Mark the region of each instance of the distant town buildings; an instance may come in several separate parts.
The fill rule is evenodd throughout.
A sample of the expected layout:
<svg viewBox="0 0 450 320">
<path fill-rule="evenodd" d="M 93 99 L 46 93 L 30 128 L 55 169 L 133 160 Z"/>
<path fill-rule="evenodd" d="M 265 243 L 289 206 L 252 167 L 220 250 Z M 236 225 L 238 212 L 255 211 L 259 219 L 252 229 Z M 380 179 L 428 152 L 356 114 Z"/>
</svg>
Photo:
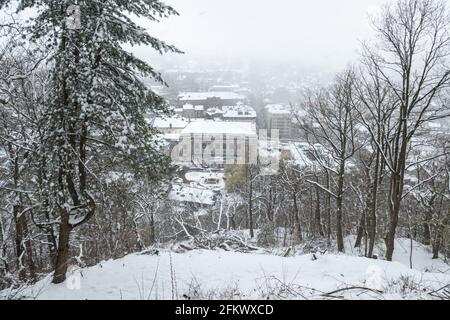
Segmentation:
<svg viewBox="0 0 450 320">
<path fill-rule="evenodd" d="M 222 117 L 224 121 L 243 122 L 256 122 L 257 115 L 255 110 L 251 107 L 250 106 L 239 103 L 238 105 L 234 106 L 223 106 L 222 109 Z"/>
<path fill-rule="evenodd" d="M 209 91 L 214 92 L 235 92 L 242 90 L 240 86 L 238 85 L 213 85 L 209 90 Z"/>
<path fill-rule="evenodd" d="M 270 130 L 279 130 L 279 140 L 290 141 L 293 137 L 293 114 L 290 106 L 281 104 L 267 104 L 259 115 L 247 99 L 248 93 L 238 84 L 220 84 L 211 86 L 209 91 L 180 93 L 168 102 L 173 104 L 174 116 L 164 119 L 156 118 L 152 125 L 162 133 L 162 137 L 167 143 L 167 151 L 172 157 L 172 161 L 188 174 L 180 176 L 174 184 L 169 196 L 174 201 L 196 207 L 200 211 L 216 204 L 215 195 L 224 188 L 223 169 L 226 165 L 256 163 L 261 163 L 261 167 L 265 170 L 279 170 L 271 166 L 272 162 L 278 164 L 280 157 L 286 157 L 295 165 L 310 165 L 312 161 L 307 149 L 299 150 L 290 142 L 289 148 L 282 148 L 278 142 L 265 135 L 258 137 L 257 118 L 266 122 L 258 121 L 261 129 L 267 129 L 270 137 Z"/>
<path fill-rule="evenodd" d="M 269 104 L 265 106 L 265 114 L 266 124 L 269 134 L 273 130 L 279 130 L 279 136 L 280 140 L 287 140 L 291 138 L 292 124 L 292 111 L 290 105 L 274 104 Z"/>
<path fill-rule="evenodd" d="M 185 104 L 180 108 L 175 108 L 174 110 L 177 115 L 187 119 L 200 119 L 205 117 L 205 107 L 202 105 Z"/>
<path fill-rule="evenodd" d="M 188 122 L 186 119 L 176 116 L 178 117 L 159 118 L 155 118 L 153 122 L 153 126 L 159 130 L 162 134 L 180 134 L 183 129 L 187 126 Z"/>
<path fill-rule="evenodd" d="M 191 92 L 181 93 L 178 97 L 178 103 L 180 107 L 187 104 L 193 105 L 195 106 L 200 105 L 206 107 L 204 108 L 221 107 L 231 105 L 235 105 L 239 103 L 239 102 L 244 103 L 246 99 L 246 97 L 233 92 L 221 91 L 223 92 L 213 91 L 208 92 Z"/>
</svg>

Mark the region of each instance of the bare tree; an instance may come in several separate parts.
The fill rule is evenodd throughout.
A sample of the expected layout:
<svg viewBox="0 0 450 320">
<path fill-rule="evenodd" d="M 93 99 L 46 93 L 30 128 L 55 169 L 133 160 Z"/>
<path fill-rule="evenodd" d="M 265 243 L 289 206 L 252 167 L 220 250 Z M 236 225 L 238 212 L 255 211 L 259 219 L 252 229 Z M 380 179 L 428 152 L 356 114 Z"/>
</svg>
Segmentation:
<svg viewBox="0 0 450 320">
<path fill-rule="evenodd" d="M 355 88 L 356 94 L 359 103 L 356 111 L 359 115 L 359 120 L 367 132 L 367 136 L 368 145 L 359 152 L 359 158 L 363 167 L 364 174 L 368 189 L 367 188 L 368 195 L 366 203 L 367 207 L 367 214 L 366 218 L 367 224 L 368 241 L 367 256 L 372 257 L 376 238 L 377 224 L 377 213 L 379 205 L 379 194 L 385 171 L 385 164 L 382 155 L 387 153 L 386 149 L 388 142 L 386 137 L 389 136 L 393 126 L 392 121 L 392 116 L 396 107 L 394 94 L 390 88 L 381 78 L 381 74 L 374 66 L 363 59 L 363 65 L 358 76 L 358 84 Z"/>
<path fill-rule="evenodd" d="M 411 140 L 425 123 L 448 115 L 448 109 L 439 104 L 439 98 L 443 90 L 449 87 L 450 73 L 448 62 L 450 51 L 450 41 L 449 28 L 450 18 L 444 3 L 431 0 L 400 0 L 395 4 L 386 6 L 378 19 L 373 22 L 379 40 L 374 46 L 364 45 L 364 54 L 365 60 L 378 75 L 380 80 L 395 96 L 395 109 L 392 113 L 391 126 L 390 130 L 382 130 L 383 139 L 386 145 L 386 150 L 377 142 L 377 147 L 390 173 L 389 212 L 389 227 L 385 239 L 387 248 L 386 253 L 386 260 L 392 260 L 394 248 L 394 241 L 399 218 L 404 187 L 405 172 Z"/>
<path fill-rule="evenodd" d="M 14 22 L 1 31 L 8 31 L 7 40 L 0 50 L 0 139 L 0 150 L 4 151 L 1 161 L 2 166 L 5 170 L 5 176 L 0 187 L 0 192 L 6 201 L 3 205 L 2 211 L 10 215 L 14 226 L 15 248 L 19 276 L 23 281 L 27 276 L 27 271 L 30 278 L 35 279 L 36 269 L 33 245 L 33 238 L 38 236 L 32 234 L 32 212 L 38 206 L 33 178 L 36 173 L 36 167 L 34 162 L 38 145 L 40 124 L 41 106 L 42 100 L 46 93 L 46 84 L 41 67 L 41 63 L 46 57 L 45 52 L 37 49 L 34 45 L 22 41 L 22 34 L 18 32 L 20 26 Z M 5 253 L 6 246 L 3 247 Z"/>
<path fill-rule="evenodd" d="M 450 164 L 447 157 L 439 157 L 435 158 L 431 157 L 431 160 L 423 162 L 417 161 L 409 169 L 415 172 L 417 183 L 413 185 L 406 186 L 403 198 L 411 197 L 417 201 L 412 201 L 417 205 L 419 211 L 415 219 L 417 226 L 422 226 L 423 232 L 422 236 L 424 244 L 432 245 L 433 259 L 437 259 L 442 246 L 446 230 L 450 229 L 450 214 L 449 207 L 450 203 L 449 192 L 449 179 L 448 168 Z M 434 153 L 442 153 L 448 150 L 448 141 L 437 138 L 438 139 L 429 139 L 436 145 L 442 144 L 442 148 L 435 148 Z M 422 158 L 429 159 L 429 155 L 422 156 Z"/>
<path fill-rule="evenodd" d="M 326 170 L 332 172 L 332 176 L 335 177 L 335 192 L 314 181 L 308 179 L 308 182 L 320 188 L 334 198 L 336 202 L 336 232 L 338 248 L 339 251 L 344 251 L 343 230 L 343 207 L 344 195 L 346 188 L 345 184 L 349 161 L 354 155 L 358 148 L 357 139 L 357 114 L 354 110 L 355 106 L 354 94 L 355 76 L 353 71 L 347 71 L 338 76 L 334 84 L 326 90 L 321 90 L 310 95 L 308 99 L 308 111 L 307 120 L 303 119 L 298 119 L 302 126 L 306 136 L 317 152 L 317 143 L 324 147 L 329 155 L 334 159 L 331 165 L 323 160 L 323 156 L 318 156 L 317 159 L 321 166 Z"/>
</svg>

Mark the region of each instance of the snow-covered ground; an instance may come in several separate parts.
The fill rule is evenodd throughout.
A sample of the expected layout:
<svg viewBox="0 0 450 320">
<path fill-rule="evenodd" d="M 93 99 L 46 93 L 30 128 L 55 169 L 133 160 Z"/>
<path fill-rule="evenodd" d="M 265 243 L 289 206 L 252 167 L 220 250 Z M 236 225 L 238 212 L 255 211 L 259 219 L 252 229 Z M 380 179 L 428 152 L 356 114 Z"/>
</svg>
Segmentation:
<svg viewBox="0 0 450 320">
<path fill-rule="evenodd" d="M 219 191 L 225 189 L 224 172 L 208 171 L 190 171 L 185 174 L 186 180 L 192 183 L 207 189 L 215 191 Z"/>
<path fill-rule="evenodd" d="M 416 244 L 413 254 L 415 258 L 414 264 L 418 269 L 409 269 L 409 257 L 405 260 L 405 252 L 401 247 L 407 239 L 399 239 L 395 263 L 341 254 L 318 254 L 314 256 L 310 254 L 285 258 L 280 256 L 256 253 L 241 253 L 222 251 L 195 250 L 184 253 L 175 253 L 164 249 L 157 254 L 133 254 L 118 260 L 110 260 L 85 269 L 72 270 L 66 283 L 55 285 L 50 283 L 51 279 L 50 275 L 38 283 L 15 294 L 15 298 L 24 297 L 34 299 L 191 299 L 329 299 L 334 298 L 369 299 L 430 299 L 434 297 L 428 293 L 450 284 L 449 266 L 440 260 L 433 261 L 425 248 Z M 0 295 L 5 298 L 13 293 L 4 290 Z M 343 289 L 331 295 L 326 294 L 339 289 Z M 424 272 L 425 268 L 434 272 Z"/>
<path fill-rule="evenodd" d="M 450 274 L 450 265 L 446 263 L 441 259 L 431 259 L 432 255 L 431 246 L 426 246 L 415 241 L 412 241 L 413 250 L 412 251 L 412 257 L 410 254 L 411 252 L 411 243 L 410 239 L 404 238 L 400 238 L 395 240 L 395 247 L 393 260 L 399 262 L 408 267 L 410 267 L 410 255 L 412 261 L 412 267 L 420 271 L 426 272 L 443 273 Z M 347 254 L 357 255 L 361 255 L 360 249 L 354 249 L 355 237 L 350 236 L 345 239 L 345 250 Z M 384 243 L 377 243 L 374 250 L 374 254 L 376 254 L 380 257 L 384 257 L 385 249 Z"/>
</svg>

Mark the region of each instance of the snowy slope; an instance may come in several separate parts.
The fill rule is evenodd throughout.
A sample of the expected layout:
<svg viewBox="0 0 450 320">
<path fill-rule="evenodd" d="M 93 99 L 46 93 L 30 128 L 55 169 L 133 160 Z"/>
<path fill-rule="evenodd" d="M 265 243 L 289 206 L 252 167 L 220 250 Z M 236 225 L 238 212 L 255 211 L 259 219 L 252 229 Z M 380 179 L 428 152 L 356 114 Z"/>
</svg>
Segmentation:
<svg viewBox="0 0 450 320">
<path fill-rule="evenodd" d="M 340 297 L 359 299 L 428 299 L 432 298 L 428 293 L 450 283 L 450 274 L 424 272 L 413 270 L 398 262 L 390 262 L 343 255 L 320 255 L 316 261 L 311 254 L 286 258 L 279 256 L 218 251 L 196 250 L 180 254 L 164 251 L 156 255 L 133 254 L 118 260 L 105 262 L 93 267 L 72 271 L 72 275 L 64 284 L 54 285 L 50 283 L 50 276 L 31 287 L 20 291 L 19 296 L 41 299 L 170 299 L 174 298 L 213 299 L 330 299 L 323 294 L 336 290 L 353 286 L 369 288 L 382 291 L 381 293 L 359 289 L 345 290 L 334 295 Z M 1 294 L 4 298 L 11 292 L 5 291 Z"/>
<path fill-rule="evenodd" d="M 431 246 L 426 246 L 413 240 L 412 243 L 413 250 L 412 251 L 412 264 L 413 268 L 424 272 L 446 273 L 450 274 L 450 265 L 446 263 L 441 259 L 432 259 L 432 255 Z M 410 262 L 411 244 L 410 239 L 404 238 L 399 238 L 395 240 L 395 248 L 393 258 L 394 261 L 399 262 L 408 267 L 410 267 Z M 345 237 L 345 251 L 347 254 L 358 255 L 363 255 L 360 249 L 354 249 L 355 237 L 353 236 Z M 385 246 L 382 240 L 375 245 L 374 254 L 376 254 L 380 257 L 384 257 L 385 251 Z"/>
</svg>

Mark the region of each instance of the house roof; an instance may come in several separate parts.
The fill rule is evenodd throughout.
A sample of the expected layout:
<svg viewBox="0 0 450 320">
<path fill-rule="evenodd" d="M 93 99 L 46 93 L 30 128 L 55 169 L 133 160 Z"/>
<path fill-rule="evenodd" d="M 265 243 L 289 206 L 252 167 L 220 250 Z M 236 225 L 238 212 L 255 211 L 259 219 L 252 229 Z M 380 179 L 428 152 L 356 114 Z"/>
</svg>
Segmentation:
<svg viewBox="0 0 450 320">
<path fill-rule="evenodd" d="M 172 190 L 169 194 L 169 199 L 176 201 L 185 202 L 196 203 L 206 205 L 214 205 L 215 201 L 215 193 L 211 190 L 184 185 L 173 185 Z"/>
<path fill-rule="evenodd" d="M 246 105 L 240 104 L 236 106 L 225 106 L 222 108 L 223 112 L 223 117 L 226 118 L 256 118 L 256 111 L 251 107 Z"/>
<path fill-rule="evenodd" d="M 155 128 L 160 129 L 178 128 L 179 129 L 184 128 L 187 126 L 188 122 L 186 119 L 179 117 L 161 118 L 159 117 L 154 119 L 153 125 Z"/>
<path fill-rule="evenodd" d="M 214 98 L 217 98 L 223 100 L 244 100 L 245 98 L 244 96 L 237 94 L 233 92 L 228 92 L 212 91 L 210 92 L 188 92 L 182 93 L 178 96 L 179 100 L 184 101 L 197 101 L 206 100 Z"/>
<path fill-rule="evenodd" d="M 182 134 L 225 134 L 247 136 L 257 136 L 256 126 L 254 123 L 248 122 L 234 122 L 222 121 L 202 120 L 198 120 L 190 123 L 182 130 Z"/>
<path fill-rule="evenodd" d="M 266 111 L 272 114 L 290 114 L 292 113 L 292 109 L 291 106 L 287 105 L 279 104 L 269 104 L 265 106 Z"/>
</svg>

